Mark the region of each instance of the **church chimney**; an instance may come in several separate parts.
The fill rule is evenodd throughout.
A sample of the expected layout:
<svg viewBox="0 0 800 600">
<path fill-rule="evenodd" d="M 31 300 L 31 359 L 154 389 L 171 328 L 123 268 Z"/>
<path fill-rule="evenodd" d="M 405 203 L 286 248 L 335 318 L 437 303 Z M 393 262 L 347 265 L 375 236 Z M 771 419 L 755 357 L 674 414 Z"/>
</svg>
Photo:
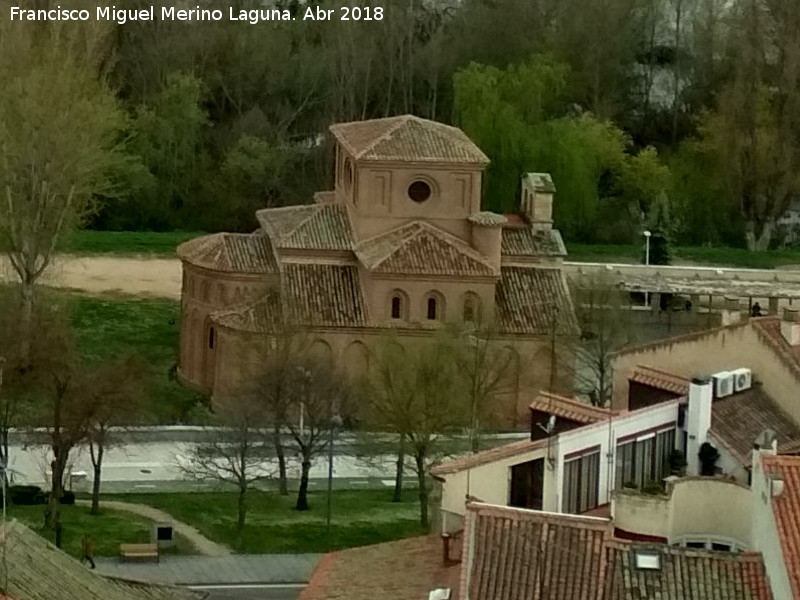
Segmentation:
<svg viewBox="0 0 800 600">
<path fill-rule="evenodd" d="M 531 223 L 534 230 L 548 230 L 552 228 L 553 221 L 552 217 L 553 197 L 555 193 L 555 187 L 549 173 L 527 173 L 522 178 L 521 195 L 521 209 Z"/>
<path fill-rule="evenodd" d="M 470 216 L 472 247 L 488 259 L 491 265 L 499 272 L 501 260 L 502 228 L 507 220 L 504 216 L 488 211 L 483 211 Z"/>
</svg>

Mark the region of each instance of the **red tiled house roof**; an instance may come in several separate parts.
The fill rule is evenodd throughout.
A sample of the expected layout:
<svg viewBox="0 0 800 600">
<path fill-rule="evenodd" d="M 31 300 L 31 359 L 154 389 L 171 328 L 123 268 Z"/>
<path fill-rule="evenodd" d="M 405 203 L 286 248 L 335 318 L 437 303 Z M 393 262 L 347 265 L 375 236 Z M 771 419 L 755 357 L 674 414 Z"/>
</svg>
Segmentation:
<svg viewBox="0 0 800 600">
<path fill-rule="evenodd" d="M 597 407 L 585 402 L 550 393 L 542 390 L 535 400 L 530 404 L 530 408 L 583 424 L 590 424 L 607 419 L 611 416 L 618 414 L 606 408 Z"/>
<path fill-rule="evenodd" d="M 469 600 L 651 600 L 773 600 L 761 557 L 757 554 L 702 551 L 661 545 L 633 543 L 613 538 L 613 528 L 610 520 L 475 504 L 468 505 L 463 555 L 465 559 L 461 580 L 461 598 L 469 591 Z M 634 563 L 634 551 L 644 549 L 657 552 L 660 559 L 660 569 L 639 570 Z"/>
<path fill-rule="evenodd" d="M 435 476 L 455 473 L 508 458 L 512 458 L 533 451 L 547 447 L 547 439 L 534 440 L 525 439 L 519 441 L 506 444 L 445 462 L 430 469 L 431 474 Z"/>
<path fill-rule="evenodd" d="M 770 474 L 779 474 L 783 479 L 784 484 L 783 493 L 776 497 L 772 497 L 772 506 L 787 572 L 795 599 L 800 597 L 800 457 L 773 455 L 764 455 L 762 459 L 765 473 Z"/>
<path fill-rule="evenodd" d="M 629 378 L 629 381 L 676 394 L 680 396 L 687 395 L 689 391 L 689 379 L 682 376 L 649 366 L 643 365 L 637 365 L 634 371 Z"/>
<path fill-rule="evenodd" d="M 712 404 L 711 427 L 710 431 L 743 466 L 750 467 L 752 462 L 752 448 L 757 437 L 765 430 L 772 430 L 777 435 L 778 451 L 783 453 L 794 452 L 800 449 L 800 429 L 788 415 L 765 393 L 761 385 L 756 383 L 751 389 L 721 398 L 715 399 Z"/>
<path fill-rule="evenodd" d="M 442 540 L 437 536 L 422 536 L 381 544 L 339 551 L 325 555 L 317 566 L 307 587 L 301 592 L 299 600 L 426 600 L 430 591 L 439 588 L 457 589 L 459 564 L 443 566 Z M 453 593 L 450 600 L 457 600 L 457 594 Z"/>
</svg>

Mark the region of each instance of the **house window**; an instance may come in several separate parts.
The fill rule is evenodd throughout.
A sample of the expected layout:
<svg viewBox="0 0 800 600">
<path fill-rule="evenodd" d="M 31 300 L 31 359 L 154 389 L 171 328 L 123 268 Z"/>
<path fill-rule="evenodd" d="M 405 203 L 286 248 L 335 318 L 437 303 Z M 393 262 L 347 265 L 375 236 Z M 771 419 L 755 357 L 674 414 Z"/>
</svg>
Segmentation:
<svg viewBox="0 0 800 600">
<path fill-rule="evenodd" d="M 671 453 L 675 448 L 675 429 L 673 428 L 646 435 L 617 444 L 616 453 L 616 472 L 615 477 L 616 489 L 627 487 L 635 487 L 639 488 L 650 483 L 658 483 L 669 474 L 669 458 Z"/>
<path fill-rule="evenodd" d="M 208 345 L 209 349 L 214 349 L 215 337 L 215 332 L 213 327 L 212 326 L 209 330 Z"/>
<path fill-rule="evenodd" d="M 392 296 L 391 305 L 391 319 L 402 319 L 402 298 L 398 295 Z"/>
<path fill-rule="evenodd" d="M 599 477 L 600 453 L 599 449 L 565 461 L 564 466 L 563 501 L 563 512 L 575 514 L 583 513 L 598 506 L 599 488 L 598 490 Z"/>
<path fill-rule="evenodd" d="M 427 320 L 436 320 L 438 316 L 437 311 L 437 303 L 436 299 L 431 297 L 427 301 Z"/>
</svg>

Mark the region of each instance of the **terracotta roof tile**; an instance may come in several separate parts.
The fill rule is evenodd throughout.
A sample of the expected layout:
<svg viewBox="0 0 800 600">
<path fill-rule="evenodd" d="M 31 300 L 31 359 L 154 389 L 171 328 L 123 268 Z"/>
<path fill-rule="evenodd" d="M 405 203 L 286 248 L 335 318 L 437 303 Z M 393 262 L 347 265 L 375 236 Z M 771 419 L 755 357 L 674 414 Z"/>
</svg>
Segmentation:
<svg viewBox="0 0 800 600">
<path fill-rule="evenodd" d="M 728 449 L 743 466 L 750 467 L 752 460 L 752 450 L 755 440 L 764 430 L 769 429 L 777 433 L 778 451 L 784 453 L 797 451 L 800 447 L 800 429 L 793 421 L 765 392 L 760 384 L 755 384 L 751 389 L 714 400 L 712 407 L 711 432 L 715 437 L 720 439 Z"/>
<path fill-rule="evenodd" d="M 795 598 L 800 598 L 800 457 L 773 455 L 764 455 L 762 459 L 765 472 L 769 474 L 778 474 L 782 476 L 784 484 L 783 494 L 772 498 L 772 506 L 783 552 L 786 568 Z"/>
<path fill-rule="evenodd" d="M 346 206 L 340 204 L 318 203 L 317 204 L 266 209 L 258 210 L 256 215 L 263 229 L 269 236 L 276 247 L 284 249 L 313 250 L 351 250 L 353 245 L 353 236 Z"/>
<path fill-rule="evenodd" d="M 527 439 L 516 441 L 445 462 L 432 468 L 430 472 L 434 475 L 443 475 L 462 471 L 482 465 L 525 454 L 540 449 L 547 447 L 547 439 L 533 440 Z"/>
<path fill-rule="evenodd" d="M 178 246 L 177 253 L 181 260 L 200 267 L 212 270 L 230 273 L 243 273 L 258 274 L 275 273 L 277 269 L 277 263 L 269 240 L 266 236 L 258 234 L 241 234 L 219 233 L 190 240 Z"/>
<path fill-rule="evenodd" d="M 443 566 L 442 541 L 438 536 L 421 536 L 398 541 L 340 551 L 325 555 L 317 566 L 307 587 L 301 592 L 299 600 L 427 600 L 429 591 L 439 588 L 452 588 L 451 600 L 456 600 L 459 565 Z"/>
<path fill-rule="evenodd" d="M 311 326 L 334 327 L 364 327 L 367 323 L 367 314 L 357 267 L 344 265 L 307 263 L 285 263 L 282 274 L 283 286 L 286 296 L 285 306 L 293 312 L 285 317 L 290 322 Z M 227 311 L 220 311 L 213 314 L 214 320 L 221 325 L 239 330 L 264 333 L 273 331 L 283 320 L 284 309 L 277 294 L 271 292 L 254 304 L 248 306 Z"/>
<path fill-rule="evenodd" d="M 532 598 L 555 600 L 596 600 L 598 586 L 603 576 L 603 543 L 612 533 L 610 520 L 590 518 L 572 518 L 557 514 L 471 504 L 468 509 L 465 531 L 468 536 L 471 531 L 472 561 L 466 562 L 467 576 L 462 583 L 461 596 L 476 600 L 526 600 Z"/>
<path fill-rule="evenodd" d="M 683 396 L 688 394 L 690 381 L 688 378 L 653 367 L 642 365 L 637 365 L 634 371 L 628 379 L 632 382 L 638 383 L 646 386 L 673 393 L 679 396 Z"/>
<path fill-rule="evenodd" d="M 560 269 L 525 267 L 502 267 L 501 272 L 501 279 L 496 288 L 496 307 L 499 330 L 505 333 L 528 334 L 549 334 L 552 329 L 552 310 L 555 306 L 558 310 L 556 319 L 558 332 L 567 335 L 575 335 L 579 331 L 577 321 L 565 277 Z"/>
<path fill-rule="evenodd" d="M 530 405 L 531 409 L 545 412 L 560 417 L 584 424 L 590 424 L 605 420 L 618 413 L 613 412 L 606 408 L 597 407 L 585 402 L 542 391 Z"/>
<path fill-rule="evenodd" d="M 360 243 L 356 249 L 356 254 L 369 270 L 379 273 L 429 275 L 478 276 L 495 276 L 496 272 L 487 259 L 462 240 L 438 228 L 421 221 L 416 221 Z"/>
<path fill-rule="evenodd" d="M 534 230 L 530 227 L 504 227 L 502 234 L 502 243 L 501 250 L 503 256 L 516 257 L 555 257 L 567 255 L 567 251 L 559 231 L 554 229 L 546 230 Z"/>
<path fill-rule="evenodd" d="M 387 161 L 467 163 L 479 165 L 489 164 L 489 159 L 460 129 L 411 115 L 393 117 L 332 125 L 330 129 L 339 142 L 358 160 Z"/>
<path fill-rule="evenodd" d="M 632 543 L 613 538 L 613 528 L 610 520 L 476 504 L 469 504 L 465 532 L 473 534 L 465 542 L 465 557 L 472 556 L 464 564 L 466 577 L 462 576 L 462 597 L 468 588 L 470 600 L 527 600 L 533 598 L 545 598 L 551 600 L 773 600 L 760 554 L 700 551 L 650 543 Z M 641 570 L 635 566 L 634 551 L 644 549 L 658 552 L 662 568 L 655 570 Z"/>
</svg>

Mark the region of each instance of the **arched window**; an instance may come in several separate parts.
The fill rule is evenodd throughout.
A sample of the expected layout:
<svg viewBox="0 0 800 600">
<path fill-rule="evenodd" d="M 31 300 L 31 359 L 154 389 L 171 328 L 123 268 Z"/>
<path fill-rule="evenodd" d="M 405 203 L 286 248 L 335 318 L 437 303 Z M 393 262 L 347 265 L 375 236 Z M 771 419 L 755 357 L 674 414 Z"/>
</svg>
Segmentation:
<svg viewBox="0 0 800 600">
<path fill-rule="evenodd" d="M 437 307 L 437 303 L 436 298 L 430 297 L 427 301 L 427 320 L 436 320 L 438 316 Z"/>
<path fill-rule="evenodd" d="M 394 319 L 402 319 L 402 299 L 400 295 L 393 295 L 391 302 L 391 317 Z"/>
<path fill-rule="evenodd" d="M 480 319 L 480 312 L 479 308 L 480 306 L 478 297 L 472 293 L 465 294 L 463 305 L 463 312 L 462 316 L 465 323 L 477 323 Z"/>
<path fill-rule="evenodd" d="M 208 345 L 209 349 L 214 349 L 215 339 L 215 331 L 213 327 L 209 327 Z"/>
</svg>

